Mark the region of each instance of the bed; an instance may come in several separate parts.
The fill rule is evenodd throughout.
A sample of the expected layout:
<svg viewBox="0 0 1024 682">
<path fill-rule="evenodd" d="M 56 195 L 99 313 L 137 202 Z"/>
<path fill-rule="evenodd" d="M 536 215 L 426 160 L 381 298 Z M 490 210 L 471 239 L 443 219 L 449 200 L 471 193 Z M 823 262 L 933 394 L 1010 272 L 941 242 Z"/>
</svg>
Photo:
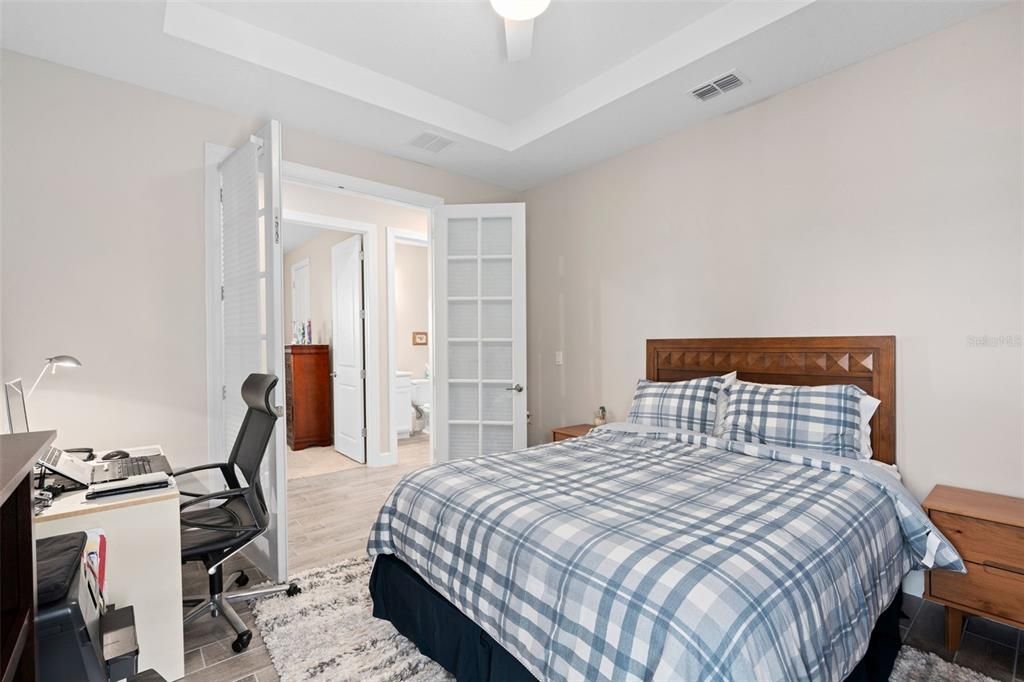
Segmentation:
<svg viewBox="0 0 1024 682">
<path fill-rule="evenodd" d="M 874 463 L 726 439 L 682 429 L 618 423 L 585 436 L 503 455 L 450 462 L 410 474 L 395 487 L 372 529 L 367 552 L 376 558 L 370 586 L 375 616 L 385 618 L 460 680 L 597 679 L 698 680 L 812 680 L 887 679 L 899 645 L 898 624 L 902 577 L 913 568 L 964 569 L 959 556 L 892 473 Z M 647 341 L 647 379 L 660 382 L 698 379 L 736 371 L 742 381 L 800 386 L 854 384 L 882 402 L 871 421 L 871 441 L 875 462 L 895 464 L 895 346 L 893 337 L 813 337 L 770 339 L 676 339 Z"/>
</svg>

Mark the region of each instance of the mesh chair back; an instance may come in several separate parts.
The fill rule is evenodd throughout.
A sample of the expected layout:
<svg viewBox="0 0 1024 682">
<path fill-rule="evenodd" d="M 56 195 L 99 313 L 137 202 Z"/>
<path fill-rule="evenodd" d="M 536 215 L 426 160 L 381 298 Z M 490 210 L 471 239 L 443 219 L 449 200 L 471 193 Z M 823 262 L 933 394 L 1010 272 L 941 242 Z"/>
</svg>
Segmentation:
<svg viewBox="0 0 1024 682">
<path fill-rule="evenodd" d="M 228 460 L 228 463 L 237 467 L 245 478 L 245 482 L 254 492 L 254 499 L 250 500 L 250 507 L 259 527 L 266 527 L 269 521 L 268 510 L 260 483 L 260 468 L 278 417 L 271 403 L 273 391 L 279 379 L 273 375 L 253 373 L 249 375 L 242 385 L 241 394 L 248 407 Z"/>
</svg>

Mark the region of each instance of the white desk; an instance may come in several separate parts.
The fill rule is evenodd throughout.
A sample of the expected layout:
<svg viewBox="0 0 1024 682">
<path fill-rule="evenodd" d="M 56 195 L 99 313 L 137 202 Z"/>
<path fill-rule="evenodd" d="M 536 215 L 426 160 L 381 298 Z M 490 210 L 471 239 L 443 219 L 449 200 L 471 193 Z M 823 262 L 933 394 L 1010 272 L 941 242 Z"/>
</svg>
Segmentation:
<svg viewBox="0 0 1024 682">
<path fill-rule="evenodd" d="M 154 669 L 169 681 L 184 677 L 184 660 L 182 590 L 180 547 L 179 494 L 172 480 L 171 488 L 86 500 L 85 490 L 61 495 L 51 506 L 35 518 L 35 536 L 39 538 L 102 527 L 107 537 L 106 590 L 107 602 L 119 606 L 133 604 L 139 647 L 139 670 Z"/>
</svg>

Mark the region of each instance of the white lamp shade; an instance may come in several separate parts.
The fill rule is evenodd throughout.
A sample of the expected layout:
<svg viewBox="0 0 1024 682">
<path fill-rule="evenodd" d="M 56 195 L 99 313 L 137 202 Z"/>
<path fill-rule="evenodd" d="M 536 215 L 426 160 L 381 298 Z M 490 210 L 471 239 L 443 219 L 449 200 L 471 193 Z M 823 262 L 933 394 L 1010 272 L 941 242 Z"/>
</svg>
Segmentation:
<svg viewBox="0 0 1024 682">
<path fill-rule="evenodd" d="M 534 19 L 545 11 L 548 7 L 551 0 L 489 0 L 493 8 L 502 18 L 514 21 L 526 21 Z"/>
<path fill-rule="evenodd" d="M 46 358 L 46 363 L 27 394 L 27 398 L 31 396 L 45 374 L 47 369 L 50 369 L 52 374 L 55 374 L 57 366 L 64 367 L 82 367 L 81 363 L 76 357 L 68 355 L 59 355 Z"/>
</svg>

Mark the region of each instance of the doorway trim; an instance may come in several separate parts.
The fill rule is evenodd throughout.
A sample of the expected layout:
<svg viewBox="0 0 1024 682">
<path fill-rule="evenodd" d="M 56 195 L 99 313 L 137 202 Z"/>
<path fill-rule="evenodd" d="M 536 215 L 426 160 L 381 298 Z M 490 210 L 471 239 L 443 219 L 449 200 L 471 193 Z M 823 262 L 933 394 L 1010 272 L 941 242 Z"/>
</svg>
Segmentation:
<svg viewBox="0 0 1024 682">
<path fill-rule="evenodd" d="M 391 227 L 386 227 L 386 274 L 387 296 L 387 342 L 388 366 L 391 370 L 385 379 L 388 389 L 388 406 L 393 409 L 396 399 L 396 347 L 397 343 L 396 296 L 396 281 L 395 277 L 396 257 L 396 247 L 399 243 L 428 248 L 428 339 L 431 361 L 431 368 L 433 368 L 433 280 L 431 262 L 429 255 L 429 233 L 425 235 L 414 231 Z M 389 412 L 389 449 L 395 456 L 397 462 L 398 444 L 396 422 Z M 433 461 L 433 451 L 431 447 L 431 461 Z"/>
<path fill-rule="evenodd" d="M 220 342 L 223 322 L 220 300 L 221 265 L 219 256 L 220 242 L 219 166 L 236 148 L 207 142 L 204 151 L 204 214 L 206 253 L 206 309 L 208 462 L 223 462 L 227 456 L 220 436 L 224 428 L 222 391 L 224 371 Z M 442 197 L 285 160 L 281 168 L 282 182 L 296 182 L 340 194 L 365 196 L 390 203 L 430 210 L 430 230 L 432 234 L 436 221 L 435 211 L 445 203 Z M 377 343 L 371 343 L 368 335 L 366 360 L 369 380 L 372 354 L 378 379 L 377 386 L 372 389 L 377 400 L 370 401 L 371 387 L 367 385 L 367 465 L 378 465 L 392 463 L 388 461 L 380 462 L 382 454 L 390 460 L 390 453 L 381 453 L 380 392 L 379 376 L 382 372 L 379 344 L 380 332 L 379 324 L 367 326 L 368 334 L 374 334 Z M 379 270 L 379 255 L 371 260 L 367 243 L 373 241 L 373 252 L 377 254 L 376 226 L 371 236 L 364 240 L 364 248 L 376 274 Z M 378 277 L 374 276 L 364 288 L 364 298 L 373 288 L 373 295 L 377 297 Z M 216 489 L 213 475 L 200 475 L 208 491 Z M 376 309 L 368 308 L 368 318 L 378 319 Z M 436 364 L 435 347 L 431 344 L 431 366 Z M 294 216 L 294 212 L 284 210 L 284 221 Z M 281 360 L 283 367 L 283 344 L 278 344 Z M 371 409 L 376 416 L 376 424 L 371 420 Z M 329 221 L 339 221 L 334 218 L 319 216 Z M 431 278 L 433 282 L 433 266 L 431 262 Z M 431 438 L 432 458 L 434 442 Z"/>
<path fill-rule="evenodd" d="M 284 209 L 281 219 L 285 230 L 290 224 L 360 234 L 363 239 L 364 261 L 363 308 L 365 312 L 364 323 L 364 362 L 366 371 L 364 400 L 366 439 L 366 465 L 371 466 L 381 466 L 396 463 L 395 452 L 381 452 L 381 378 L 379 301 L 378 244 L 378 226 L 374 224 Z"/>
</svg>

